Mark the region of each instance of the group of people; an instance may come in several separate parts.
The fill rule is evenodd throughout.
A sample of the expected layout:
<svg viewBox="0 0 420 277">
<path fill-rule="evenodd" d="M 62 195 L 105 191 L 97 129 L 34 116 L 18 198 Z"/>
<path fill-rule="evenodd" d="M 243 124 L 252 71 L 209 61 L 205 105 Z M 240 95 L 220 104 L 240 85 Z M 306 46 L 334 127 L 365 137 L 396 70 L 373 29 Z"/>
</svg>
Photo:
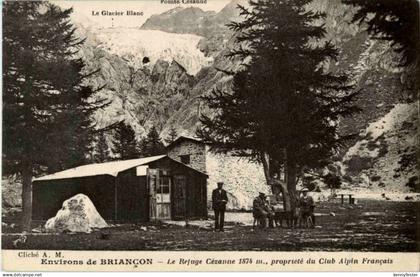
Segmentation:
<svg viewBox="0 0 420 277">
<path fill-rule="evenodd" d="M 258 197 L 255 198 L 253 202 L 253 211 L 254 217 L 260 221 L 261 226 L 266 227 L 268 222 L 269 227 L 274 227 L 274 223 L 276 215 L 276 210 L 272 204 L 267 200 L 267 197 L 264 193 L 260 192 Z M 223 188 L 223 182 L 217 182 L 217 188 L 213 190 L 212 195 L 212 207 L 214 211 L 215 221 L 215 230 L 223 232 L 224 230 L 224 219 L 226 208 L 228 202 L 228 198 L 227 193 Z M 306 189 L 301 190 L 302 195 L 298 198 L 297 202 L 297 206 L 299 209 L 299 216 L 303 218 L 307 218 L 309 217 L 312 221 L 312 226 L 316 225 L 315 224 L 315 218 L 314 213 L 315 203 L 312 197 L 308 195 L 308 189 L 304 188 Z"/>
<path fill-rule="evenodd" d="M 300 219 L 310 218 L 312 227 L 316 226 L 315 225 L 315 218 L 314 213 L 315 203 L 312 197 L 308 195 L 308 188 L 301 189 L 301 196 L 296 199 L 296 204 L 295 211 L 285 211 L 284 207 L 280 210 L 267 200 L 267 197 L 264 193 L 260 192 L 258 197 L 255 198 L 253 202 L 253 214 L 255 219 L 259 220 L 261 227 L 266 227 L 268 222 L 268 226 L 273 229 L 275 220 L 280 222 L 284 219 L 288 220 L 292 225 Z"/>
</svg>

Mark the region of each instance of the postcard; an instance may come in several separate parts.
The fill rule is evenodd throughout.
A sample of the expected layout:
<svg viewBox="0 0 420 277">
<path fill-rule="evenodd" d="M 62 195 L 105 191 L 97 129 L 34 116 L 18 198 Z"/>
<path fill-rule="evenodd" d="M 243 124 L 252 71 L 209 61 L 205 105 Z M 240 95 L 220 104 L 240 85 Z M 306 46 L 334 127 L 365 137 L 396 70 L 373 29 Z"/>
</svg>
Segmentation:
<svg viewBox="0 0 420 277">
<path fill-rule="evenodd" d="M 5 271 L 371 271 L 419 272 L 419 212 L 420 190 L 418 174 L 419 116 L 418 96 L 419 4 L 416 0 L 395 1 L 323 0 L 249 0 L 19 1 L 6 0 L 2 4 L 3 48 L 2 125 L 2 266 Z"/>
</svg>

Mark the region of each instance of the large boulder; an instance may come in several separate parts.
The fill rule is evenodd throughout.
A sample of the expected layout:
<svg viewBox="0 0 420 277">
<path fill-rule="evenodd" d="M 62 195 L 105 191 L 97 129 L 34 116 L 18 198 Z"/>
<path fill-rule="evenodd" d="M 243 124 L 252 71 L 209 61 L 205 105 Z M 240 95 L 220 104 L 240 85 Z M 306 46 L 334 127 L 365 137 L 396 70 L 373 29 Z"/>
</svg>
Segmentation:
<svg viewBox="0 0 420 277">
<path fill-rule="evenodd" d="M 88 233 L 92 231 L 92 228 L 103 228 L 108 226 L 105 221 L 98 212 L 89 197 L 83 194 L 78 194 L 63 202 L 63 206 L 57 213 L 55 217 L 51 218 L 46 222 L 45 227 L 47 231 L 54 232 L 81 232 Z"/>
</svg>

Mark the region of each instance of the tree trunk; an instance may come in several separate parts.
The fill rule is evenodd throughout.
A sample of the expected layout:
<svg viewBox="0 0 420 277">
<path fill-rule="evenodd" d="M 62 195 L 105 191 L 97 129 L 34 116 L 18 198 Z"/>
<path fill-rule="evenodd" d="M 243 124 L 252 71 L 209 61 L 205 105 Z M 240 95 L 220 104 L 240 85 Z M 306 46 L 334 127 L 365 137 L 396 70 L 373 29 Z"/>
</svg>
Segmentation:
<svg viewBox="0 0 420 277">
<path fill-rule="evenodd" d="M 289 195 L 290 199 L 289 199 L 291 206 L 291 210 L 295 210 L 297 202 L 298 196 L 296 192 L 296 186 L 297 168 L 296 164 L 293 159 L 292 155 L 290 154 L 288 150 L 285 150 L 286 161 L 285 168 L 285 177 L 287 188 Z"/>
<path fill-rule="evenodd" d="M 32 206 L 32 170 L 31 166 L 27 165 L 25 165 L 22 171 L 22 227 L 23 231 L 30 231 L 31 229 Z"/>
<path fill-rule="evenodd" d="M 262 159 L 263 167 L 265 176 L 267 183 L 271 188 L 273 193 L 275 194 L 277 192 L 275 188 L 279 186 L 282 193 L 283 198 L 284 208 L 287 211 L 291 211 L 291 206 L 290 197 L 286 183 L 279 180 L 277 180 L 271 177 L 270 172 L 270 158 L 268 154 L 264 152 Z"/>
</svg>

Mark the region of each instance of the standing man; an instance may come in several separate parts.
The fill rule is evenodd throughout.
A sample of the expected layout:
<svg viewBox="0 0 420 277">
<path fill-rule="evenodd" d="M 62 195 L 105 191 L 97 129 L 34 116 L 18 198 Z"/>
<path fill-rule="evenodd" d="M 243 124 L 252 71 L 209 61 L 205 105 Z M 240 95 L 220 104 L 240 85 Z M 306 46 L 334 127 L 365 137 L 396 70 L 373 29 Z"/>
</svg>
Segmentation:
<svg viewBox="0 0 420 277">
<path fill-rule="evenodd" d="M 217 185 L 217 189 L 214 189 L 212 193 L 212 206 L 214 211 L 215 217 L 215 228 L 216 230 L 220 230 L 222 233 L 224 230 L 224 217 L 226 206 L 228 199 L 226 191 L 223 188 L 223 182 L 218 182 Z"/>
</svg>

